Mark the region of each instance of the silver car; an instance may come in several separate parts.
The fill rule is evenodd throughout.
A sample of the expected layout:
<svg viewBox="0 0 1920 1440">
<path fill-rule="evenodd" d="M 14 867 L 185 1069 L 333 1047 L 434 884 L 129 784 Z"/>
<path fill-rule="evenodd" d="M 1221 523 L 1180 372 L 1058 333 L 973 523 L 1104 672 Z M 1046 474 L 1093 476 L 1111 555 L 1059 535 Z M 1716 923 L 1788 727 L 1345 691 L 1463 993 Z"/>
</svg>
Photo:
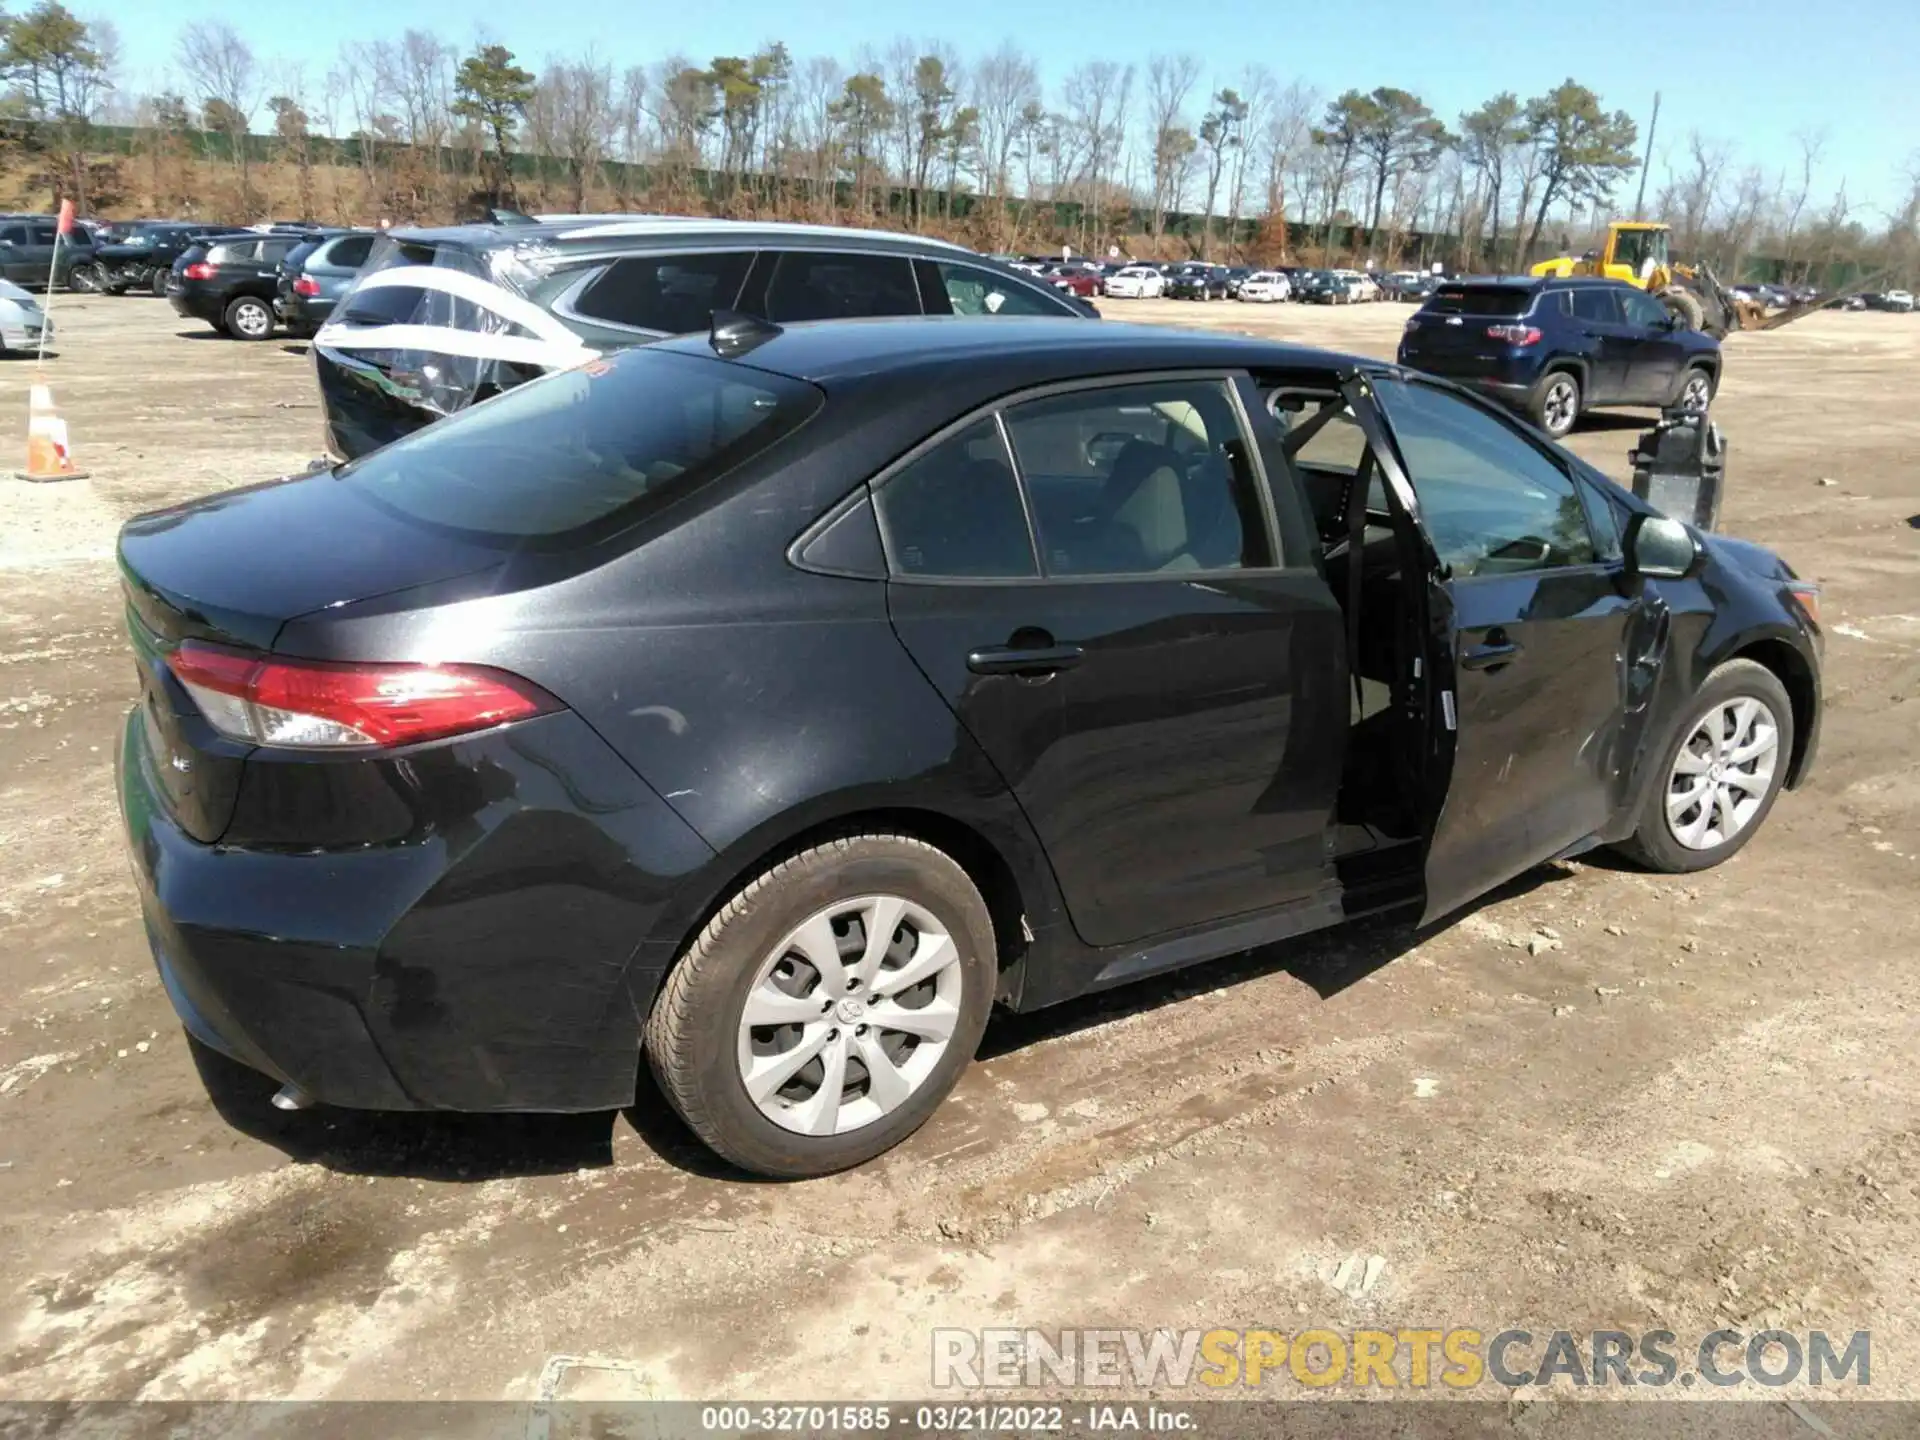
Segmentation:
<svg viewBox="0 0 1920 1440">
<path fill-rule="evenodd" d="M 0 351 L 35 351 L 41 346 L 44 332 L 45 340 L 50 344 L 54 334 L 51 322 L 34 297 L 18 285 L 0 278 Z"/>
</svg>

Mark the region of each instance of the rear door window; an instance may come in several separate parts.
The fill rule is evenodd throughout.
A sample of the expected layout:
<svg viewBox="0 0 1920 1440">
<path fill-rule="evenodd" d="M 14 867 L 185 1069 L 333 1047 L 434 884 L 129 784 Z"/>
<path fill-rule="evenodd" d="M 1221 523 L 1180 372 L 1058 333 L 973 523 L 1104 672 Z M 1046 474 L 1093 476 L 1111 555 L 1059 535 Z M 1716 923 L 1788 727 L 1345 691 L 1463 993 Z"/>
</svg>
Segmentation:
<svg viewBox="0 0 1920 1440">
<path fill-rule="evenodd" d="M 1244 436 L 1224 381 L 1194 380 L 1107 387 L 1028 401 L 1008 409 L 1004 421 L 1029 497 L 1042 560 L 1048 575 L 1142 575 L 1266 567 L 1274 562 Z"/>
<path fill-rule="evenodd" d="M 1038 571 L 1019 485 L 997 423 L 990 418 L 971 425 L 902 467 L 877 488 L 877 500 L 887 552 L 897 575 L 951 578 L 1011 578 L 1036 576 Z"/>
<path fill-rule="evenodd" d="M 766 316 L 776 323 L 922 314 L 922 309 L 909 258 L 902 256 L 872 255 L 822 251 L 791 251 L 778 254 L 767 288 Z"/>
<path fill-rule="evenodd" d="M 580 291 L 571 308 L 584 319 L 675 335 L 706 329 L 710 326 L 713 311 L 734 307 L 754 255 L 751 251 L 717 253 L 632 256 L 614 261 Z"/>
<path fill-rule="evenodd" d="M 815 414 L 823 397 L 803 382 L 703 357 L 636 347 L 529 383 L 370 453 L 337 472 L 340 480 L 389 512 L 489 543 L 555 545 L 582 543 L 630 524 L 664 503 L 760 452 Z"/>
</svg>

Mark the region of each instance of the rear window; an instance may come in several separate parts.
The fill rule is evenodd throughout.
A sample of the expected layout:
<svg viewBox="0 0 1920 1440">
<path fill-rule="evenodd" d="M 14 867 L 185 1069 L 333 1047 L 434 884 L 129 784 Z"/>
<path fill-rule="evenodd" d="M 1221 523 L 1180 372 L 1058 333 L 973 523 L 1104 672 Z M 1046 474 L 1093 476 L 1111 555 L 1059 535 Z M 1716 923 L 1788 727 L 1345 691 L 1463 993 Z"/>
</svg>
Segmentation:
<svg viewBox="0 0 1920 1440">
<path fill-rule="evenodd" d="M 677 496 L 743 462 L 804 422 L 821 404 L 820 392 L 805 383 L 701 356 L 638 347 L 539 379 L 368 454 L 335 474 L 391 513 L 490 543 L 555 545 L 588 541 L 624 527 Z"/>
<path fill-rule="evenodd" d="M 1531 304 L 1534 291 L 1502 286 L 1443 286 L 1427 299 L 1422 308 L 1426 313 L 1505 317 L 1516 317 L 1525 314 Z"/>
<path fill-rule="evenodd" d="M 334 241 L 324 263 L 345 268 L 356 268 L 366 263 L 370 253 L 374 237 L 370 235 L 352 235 Z"/>
<path fill-rule="evenodd" d="M 297 271 L 313 254 L 320 247 L 314 242 L 306 242 L 297 246 L 287 254 L 285 261 L 286 268 L 290 271 Z"/>
</svg>

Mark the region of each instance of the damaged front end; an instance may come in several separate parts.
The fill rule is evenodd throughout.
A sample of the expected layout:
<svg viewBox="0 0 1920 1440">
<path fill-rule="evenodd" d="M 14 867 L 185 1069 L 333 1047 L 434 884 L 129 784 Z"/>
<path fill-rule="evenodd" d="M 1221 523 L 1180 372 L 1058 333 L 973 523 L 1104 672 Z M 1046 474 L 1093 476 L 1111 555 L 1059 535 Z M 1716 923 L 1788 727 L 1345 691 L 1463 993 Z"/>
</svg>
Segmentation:
<svg viewBox="0 0 1920 1440">
<path fill-rule="evenodd" d="M 550 249 L 536 242 L 503 249 L 475 249 L 429 233 L 380 236 L 360 276 L 311 343 L 325 419 L 327 450 L 337 460 L 349 460 L 542 374 L 579 363 L 596 352 L 562 322 L 526 298 L 527 284 L 544 274 L 553 257 Z"/>
</svg>

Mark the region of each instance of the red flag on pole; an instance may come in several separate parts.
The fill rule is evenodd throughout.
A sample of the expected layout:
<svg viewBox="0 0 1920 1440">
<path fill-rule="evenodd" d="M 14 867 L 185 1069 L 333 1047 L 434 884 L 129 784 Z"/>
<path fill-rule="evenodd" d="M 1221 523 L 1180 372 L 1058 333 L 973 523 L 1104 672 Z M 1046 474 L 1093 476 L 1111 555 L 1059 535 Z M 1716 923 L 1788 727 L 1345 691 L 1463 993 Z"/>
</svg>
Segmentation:
<svg viewBox="0 0 1920 1440">
<path fill-rule="evenodd" d="M 59 235 L 65 236 L 71 234 L 74 223 L 74 207 L 71 199 L 63 199 L 60 205 L 58 213 L 57 230 Z"/>
</svg>

